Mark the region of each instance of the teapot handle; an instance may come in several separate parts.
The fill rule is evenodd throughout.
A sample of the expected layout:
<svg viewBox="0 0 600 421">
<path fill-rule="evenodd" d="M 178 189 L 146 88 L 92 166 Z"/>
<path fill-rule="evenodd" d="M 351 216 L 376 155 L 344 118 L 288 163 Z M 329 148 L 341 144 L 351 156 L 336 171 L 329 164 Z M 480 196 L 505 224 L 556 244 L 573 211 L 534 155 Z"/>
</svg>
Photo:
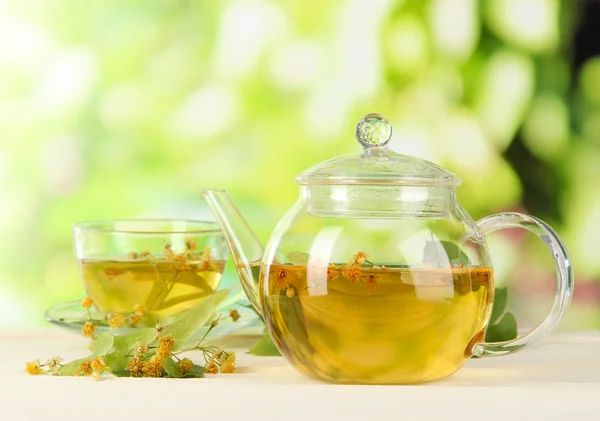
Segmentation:
<svg viewBox="0 0 600 421">
<path fill-rule="evenodd" d="M 483 236 L 501 229 L 512 228 L 523 228 L 538 236 L 546 245 L 552 254 L 557 270 L 557 286 L 555 298 L 550 312 L 540 324 L 528 333 L 509 341 L 489 343 L 480 343 L 475 345 L 472 352 L 478 357 L 506 355 L 520 350 L 532 344 L 547 334 L 557 323 L 561 319 L 569 304 L 572 296 L 574 284 L 574 276 L 571 261 L 565 246 L 556 232 L 544 222 L 532 216 L 519 213 L 500 213 L 483 218 L 476 223 L 477 230 Z"/>
</svg>

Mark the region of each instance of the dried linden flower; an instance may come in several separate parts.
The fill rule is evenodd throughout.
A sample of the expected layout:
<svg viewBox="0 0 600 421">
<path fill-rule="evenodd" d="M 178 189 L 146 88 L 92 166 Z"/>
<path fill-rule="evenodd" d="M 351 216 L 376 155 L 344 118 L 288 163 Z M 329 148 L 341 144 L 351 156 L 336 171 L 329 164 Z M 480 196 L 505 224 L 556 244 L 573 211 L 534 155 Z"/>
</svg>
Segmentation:
<svg viewBox="0 0 600 421">
<path fill-rule="evenodd" d="M 109 326 L 114 329 L 116 329 L 120 328 L 124 325 L 126 321 L 124 316 L 122 314 L 118 313 L 114 313 L 114 314 L 109 315 L 108 322 Z"/>
<path fill-rule="evenodd" d="M 128 254 L 128 258 L 131 260 L 137 260 L 139 256 L 137 252 L 129 252 Z"/>
<path fill-rule="evenodd" d="M 173 258 L 174 253 L 172 249 L 172 245 L 170 243 L 166 243 L 163 249 L 163 251 L 167 259 L 167 260 L 171 260 L 172 256 Z"/>
<path fill-rule="evenodd" d="M 80 366 L 79 371 L 80 372 L 84 375 L 90 375 L 92 371 L 92 360 L 86 360 L 88 361 L 84 361 Z"/>
<path fill-rule="evenodd" d="M 143 359 L 138 356 L 135 356 L 128 364 L 127 369 L 132 375 L 136 376 L 140 376 L 143 374 L 144 368 L 144 364 Z"/>
<path fill-rule="evenodd" d="M 289 298 L 291 298 L 295 296 L 296 292 L 294 288 L 290 286 L 289 285 L 286 289 L 286 296 Z"/>
<path fill-rule="evenodd" d="M 222 373 L 234 373 L 235 371 L 235 364 L 231 362 L 227 361 L 226 361 L 221 364 L 220 371 Z"/>
<path fill-rule="evenodd" d="M 214 360 L 211 360 L 206 366 L 204 372 L 207 374 L 217 374 L 219 370 L 218 366 L 215 364 Z"/>
<path fill-rule="evenodd" d="M 342 268 L 342 275 L 348 279 L 353 282 L 357 282 L 360 278 L 361 274 L 361 272 L 360 268 L 354 265 L 350 266 L 346 265 Z"/>
<path fill-rule="evenodd" d="M 237 309 L 230 309 L 229 312 L 229 314 L 233 322 L 235 322 L 241 318 L 241 316 L 238 311 Z"/>
<path fill-rule="evenodd" d="M 196 240 L 193 238 L 188 238 L 186 239 L 185 240 L 185 246 L 188 251 L 194 251 L 198 249 L 198 245 Z"/>
<path fill-rule="evenodd" d="M 155 326 L 155 328 L 159 334 L 163 332 L 165 330 L 165 326 L 163 324 L 159 323 L 158 322 Z"/>
<path fill-rule="evenodd" d="M 48 368 L 53 374 L 57 374 L 61 366 L 60 364 L 62 360 L 62 358 L 57 356 L 46 361 L 46 364 L 45 364 Z"/>
<path fill-rule="evenodd" d="M 149 361 L 145 362 L 143 370 L 146 377 L 151 377 L 156 378 L 161 377 L 162 373 L 163 366 L 163 362 L 159 355 L 157 353 L 151 357 Z"/>
<path fill-rule="evenodd" d="M 353 260 L 354 264 L 359 265 L 363 265 L 366 261 L 368 259 L 369 255 L 361 251 L 359 251 L 353 256 Z"/>
<path fill-rule="evenodd" d="M 144 344 L 137 343 L 135 347 L 135 350 L 136 354 L 143 354 L 147 352 L 148 352 L 148 346 Z"/>
<path fill-rule="evenodd" d="M 139 315 L 135 314 L 131 314 L 129 317 L 129 323 L 131 327 L 134 327 L 140 322 L 141 318 Z"/>
<path fill-rule="evenodd" d="M 221 350 L 223 349 L 218 349 L 220 350 L 214 352 L 212 356 L 212 358 L 213 360 L 221 362 L 226 360 L 227 357 L 225 351 Z"/>
<path fill-rule="evenodd" d="M 288 279 L 289 275 L 286 269 L 280 269 L 275 273 L 276 279 L 276 283 L 279 284 L 283 283 L 284 282 Z"/>
<path fill-rule="evenodd" d="M 89 322 L 86 322 L 82 328 L 81 332 L 83 336 L 86 336 L 92 338 L 95 331 L 95 327 L 92 322 L 88 321 Z"/>
<path fill-rule="evenodd" d="M 145 316 L 146 312 L 145 306 L 141 304 L 136 304 L 134 307 L 133 311 L 135 315 L 142 317 Z"/>
<path fill-rule="evenodd" d="M 87 309 L 91 308 L 93 304 L 93 300 L 91 298 L 87 297 L 83 299 L 82 298 L 81 305 L 82 307 Z"/>
<path fill-rule="evenodd" d="M 97 357 L 91 364 L 91 368 L 95 371 L 103 371 L 106 366 L 106 364 L 102 358 L 101 357 Z"/>
<path fill-rule="evenodd" d="M 161 337 L 159 340 L 159 346 L 157 351 L 157 355 L 158 355 L 162 358 L 167 358 L 170 354 L 173 347 L 175 343 L 175 341 L 170 335 L 166 337 Z"/>
<path fill-rule="evenodd" d="M 182 373 L 184 373 L 190 371 L 193 367 L 193 363 L 190 359 L 186 358 L 183 358 L 179 363 L 179 367 Z"/>
<path fill-rule="evenodd" d="M 368 285 L 373 287 L 377 284 L 378 280 L 376 275 L 373 274 L 369 274 L 367 277 L 366 281 Z"/>
<path fill-rule="evenodd" d="M 41 369 L 40 359 L 31 362 L 27 362 L 25 371 L 29 374 L 32 375 L 40 374 L 44 372 L 45 371 Z"/>
<path fill-rule="evenodd" d="M 200 256 L 200 259 L 203 263 L 202 268 L 206 270 L 210 269 L 211 261 L 211 255 L 210 257 L 211 249 L 207 247 L 205 248 L 204 248 Z"/>
<path fill-rule="evenodd" d="M 336 280 L 339 276 L 339 272 L 337 269 L 336 265 L 332 263 L 327 268 L 327 280 L 330 281 Z"/>
</svg>

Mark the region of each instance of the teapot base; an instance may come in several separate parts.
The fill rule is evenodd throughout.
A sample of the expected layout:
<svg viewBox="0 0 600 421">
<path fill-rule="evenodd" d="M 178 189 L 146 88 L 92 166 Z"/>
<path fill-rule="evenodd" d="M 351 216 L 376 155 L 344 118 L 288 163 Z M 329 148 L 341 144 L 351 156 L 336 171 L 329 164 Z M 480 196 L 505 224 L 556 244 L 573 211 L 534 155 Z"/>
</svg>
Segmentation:
<svg viewBox="0 0 600 421">
<path fill-rule="evenodd" d="M 270 265 L 269 294 L 262 297 L 265 318 L 271 335 L 282 354 L 301 372 L 313 378 L 339 384 L 410 384 L 437 380 L 451 375 L 469 359 L 473 344 L 482 340 L 491 305 L 491 272 L 490 268 L 426 269 L 406 268 L 390 269 L 346 267 L 329 276 L 329 280 L 322 284 L 306 285 L 307 269 L 301 266 L 287 265 Z M 373 283 L 352 281 L 355 275 L 368 280 L 374 278 Z"/>
</svg>

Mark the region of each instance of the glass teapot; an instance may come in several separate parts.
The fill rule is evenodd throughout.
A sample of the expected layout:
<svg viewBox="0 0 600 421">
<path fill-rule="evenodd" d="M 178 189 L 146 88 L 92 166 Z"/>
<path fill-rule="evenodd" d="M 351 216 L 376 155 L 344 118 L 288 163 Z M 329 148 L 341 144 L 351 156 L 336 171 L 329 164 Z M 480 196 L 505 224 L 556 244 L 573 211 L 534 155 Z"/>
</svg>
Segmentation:
<svg viewBox="0 0 600 421">
<path fill-rule="evenodd" d="M 393 152 L 386 147 L 393 131 L 389 122 L 380 114 L 367 114 L 356 125 L 356 138 L 363 148 L 362 154 L 337 157 L 314 166 L 295 178 L 301 189 L 299 198 L 278 224 L 264 248 L 224 191 L 208 190 L 203 192 L 228 242 L 244 289 L 254 307 L 263 317 L 276 346 L 295 368 L 311 377 L 335 383 L 396 384 L 430 381 L 451 375 L 473 355 L 481 357 L 509 354 L 527 347 L 545 335 L 560 319 L 569 304 L 573 287 L 573 271 L 565 246 L 553 229 L 539 219 L 519 213 L 500 213 L 475 222 L 458 203 L 455 190 L 462 182 L 456 175 L 430 162 Z M 532 331 L 510 341 L 487 344 L 484 339 L 494 299 L 494 275 L 485 235 L 502 228 L 524 228 L 542 239 L 552 254 L 558 274 L 556 296 L 549 315 Z"/>
</svg>

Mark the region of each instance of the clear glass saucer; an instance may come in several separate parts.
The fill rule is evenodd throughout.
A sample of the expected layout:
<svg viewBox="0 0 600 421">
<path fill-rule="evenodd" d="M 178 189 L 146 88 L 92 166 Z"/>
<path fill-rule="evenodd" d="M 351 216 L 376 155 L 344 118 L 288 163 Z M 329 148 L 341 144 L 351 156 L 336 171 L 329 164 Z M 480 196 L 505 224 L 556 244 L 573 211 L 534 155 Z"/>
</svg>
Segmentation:
<svg viewBox="0 0 600 421">
<path fill-rule="evenodd" d="M 250 307 L 241 288 L 239 290 L 231 293 L 218 307 L 216 313 L 223 316 L 217 327 L 212 330 L 206 339 L 211 340 L 217 339 L 231 334 L 239 332 L 251 327 L 262 325 L 262 320 Z M 80 334 L 83 326 L 89 319 L 87 312 L 81 305 L 81 301 L 74 301 L 56 305 L 47 309 L 44 315 L 47 321 L 67 330 Z M 122 335 L 130 333 L 144 326 L 136 327 L 125 326 L 118 329 L 113 329 L 107 326 L 96 325 L 96 333 L 107 332 L 118 335 Z M 189 341 L 198 340 L 206 333 L 208 326 L 205 326 L 197 331 Z M 235 322 L 229 317 L 229 309 L 236 309 L 241 317 Z"/>
</svg>

